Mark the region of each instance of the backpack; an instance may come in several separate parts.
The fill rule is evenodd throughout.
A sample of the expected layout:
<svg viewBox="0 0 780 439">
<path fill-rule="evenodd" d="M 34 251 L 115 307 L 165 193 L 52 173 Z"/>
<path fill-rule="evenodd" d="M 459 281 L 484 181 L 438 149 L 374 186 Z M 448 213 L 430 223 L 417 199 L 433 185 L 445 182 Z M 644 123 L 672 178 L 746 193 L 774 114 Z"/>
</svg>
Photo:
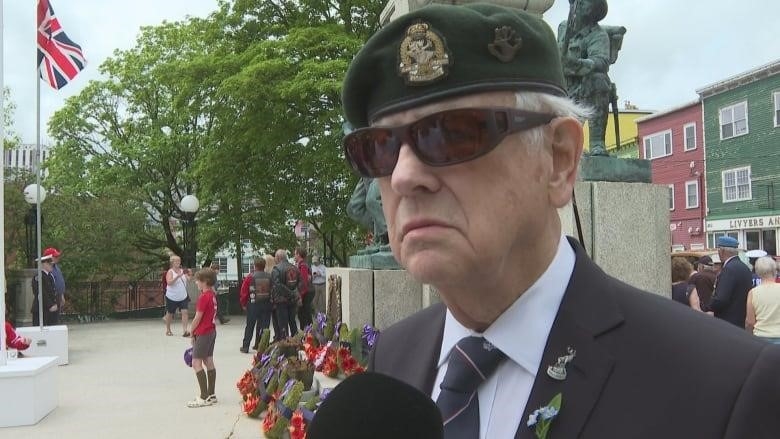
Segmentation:
<svg viewBox="0 0 780 439">
<path fill-rule="evenodd" d="M 254 299 L 250 299 L 253 301 L 266 301 L 270 299 L 271 295 L 271 280 L 270 276 L 266 273 L 262 271 L 257 271 L 253 273 L 253 283 L 251 291 L 254 295 Z"/>
<path fill-rule="evenodd" d="M 288 263 L 281 266 L 277 265 L 273 270 L 275 272 L 272 293 L 272 301 L 275 303 L 296 303 L 300 296 L 297 289 L 300 276 L 298 269 L 293 265 Z"/>
</svg>

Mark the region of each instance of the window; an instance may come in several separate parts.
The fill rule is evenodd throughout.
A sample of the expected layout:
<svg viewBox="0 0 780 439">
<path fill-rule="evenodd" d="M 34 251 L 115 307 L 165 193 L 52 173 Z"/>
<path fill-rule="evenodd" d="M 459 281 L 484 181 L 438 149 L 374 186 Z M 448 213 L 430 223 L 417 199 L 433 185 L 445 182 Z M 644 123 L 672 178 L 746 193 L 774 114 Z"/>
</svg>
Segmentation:
<svg viewBox="0 0 780 439">
<path fill-rule="evenodd" d="M 227 273 L 228 264 L 227 262 L 227 258 L 223 257 L 216 257 L 213 262 L 217 264 L 218 264 L 218 273 L 223 274 Z"/>
<path fill-rule="evenodd" d="M 667 130 L 667 131 L 651 135 L 644 138 L 644 152 L 645 159 L 651 160 L 657 158 L 671 155 L 672 151 L 671 130 Z"/>
<path fill-rule="evenodd" d="M 722 190 L 723 198 L 723 202 L 731 202 L 748 200 L 752 199 L 750 175 L 750 167 L 744 167 L 722 171 L 722 182 L 723 186 Z"/>
<path fill-rule="evenodd" d="M 251 256 L 243 256 L 242 261 L 242 273 L 246 273 L 247 274 L 252 272 L 253 266 L 253 262 L 254 258 Z"/>
<path fill-rule="evenodd" d="M 695 123 L 685 124 L 683 128 L 684 134 L 684 150 L 688 151 L 696 149 L 696 127 Z"/>
<path fill-rule="evenodd" d="M 668 185 L 669 193 L 669 209 L 670 211 L 674 210 L 674 186 L 675 185 L 672 184 Z"/>
<path fill-rule="evenodd" d="M 699 208 L 699 187 L 697 179 L 696 180 L 686 182 L 685 186 L 686 190 L 686 209 Z"/>
<path fill-rule="evenodd" d="M 774 126 L 776 127 L 780 126 L 780 91 L 773 93 L 774 109 Z"/>
<path fill-rule="evenodd" d="M 721 139 L 726 139 L 746 134 L 748 133 L 747 108 L 747 102 L 746 101 L 727 107 L 721 109 L 720 112 Z"/>
</svg>

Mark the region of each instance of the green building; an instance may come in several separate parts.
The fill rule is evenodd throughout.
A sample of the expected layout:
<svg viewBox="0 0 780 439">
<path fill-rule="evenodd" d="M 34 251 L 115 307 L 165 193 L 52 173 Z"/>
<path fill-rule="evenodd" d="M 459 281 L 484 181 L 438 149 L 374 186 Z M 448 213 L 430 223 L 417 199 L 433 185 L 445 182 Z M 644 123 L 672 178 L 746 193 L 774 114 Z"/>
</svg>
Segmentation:
<svg viewBox="0 0 780 439">
<path fill-rule="evenodd" d="M 711 248 L 715 246 L 715 239 L 726 234 L 738 239 L 742 249 L 762 249 L 773 255 L 777 255 L 780 235 L 780 59 L 768 64 L 697 90 L 702 100 L 704 133 L 707 210 L 706 219 L 707 245 Z"/>
</svg>

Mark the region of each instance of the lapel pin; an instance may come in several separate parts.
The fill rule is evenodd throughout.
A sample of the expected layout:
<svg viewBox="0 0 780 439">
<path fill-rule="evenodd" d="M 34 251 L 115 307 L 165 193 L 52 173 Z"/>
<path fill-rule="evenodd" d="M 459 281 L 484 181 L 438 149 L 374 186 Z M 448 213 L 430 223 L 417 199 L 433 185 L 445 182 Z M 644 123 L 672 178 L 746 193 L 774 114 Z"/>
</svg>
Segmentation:
<svg viewBox="0 0 780 439">
<path fill-rule="evenodd" d="M 548 366 L 547 371 L 548 376 L 556 380 L 561 381 L 565 380 L 567 376 L 566 366 L 574 359 L 576 355 L 576 351 L 571 347 L 567 347 L 567 355 L 562 356 L 557 358 L 556 364 Z"/>
</svg>

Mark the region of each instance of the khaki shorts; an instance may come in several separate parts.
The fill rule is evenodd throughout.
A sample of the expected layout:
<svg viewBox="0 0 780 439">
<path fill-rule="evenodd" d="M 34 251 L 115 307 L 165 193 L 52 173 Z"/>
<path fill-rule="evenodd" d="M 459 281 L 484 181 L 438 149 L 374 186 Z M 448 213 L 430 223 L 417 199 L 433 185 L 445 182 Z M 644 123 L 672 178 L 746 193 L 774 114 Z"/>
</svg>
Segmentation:
<svg viewBox="0 0 780 439">
<path fill-rule="evenodd" d="M 194 336 L 192 358 L 205 359 L 213 356 L 216 336 L 216 330 L 206 334 Z"/>
</svg>

